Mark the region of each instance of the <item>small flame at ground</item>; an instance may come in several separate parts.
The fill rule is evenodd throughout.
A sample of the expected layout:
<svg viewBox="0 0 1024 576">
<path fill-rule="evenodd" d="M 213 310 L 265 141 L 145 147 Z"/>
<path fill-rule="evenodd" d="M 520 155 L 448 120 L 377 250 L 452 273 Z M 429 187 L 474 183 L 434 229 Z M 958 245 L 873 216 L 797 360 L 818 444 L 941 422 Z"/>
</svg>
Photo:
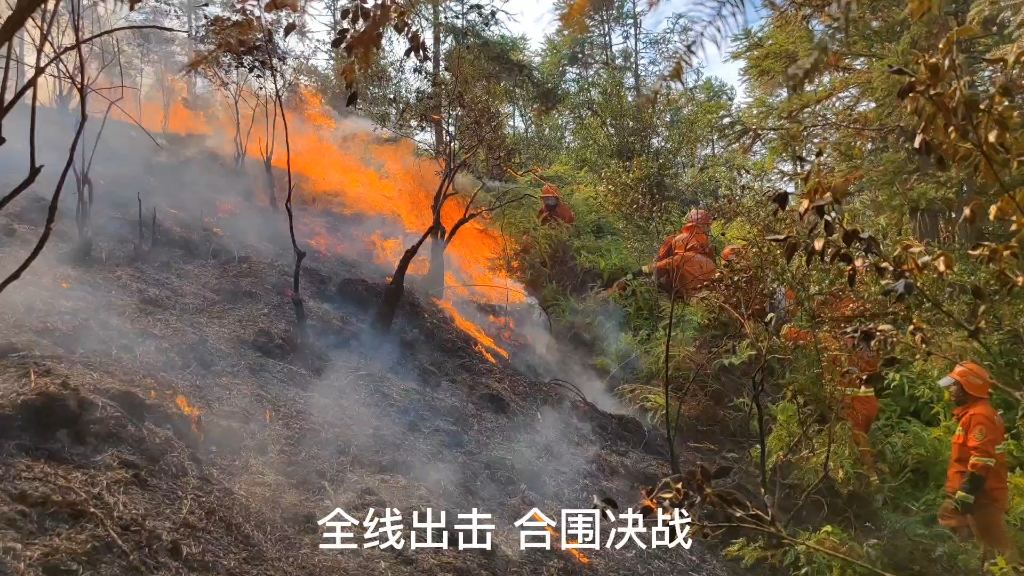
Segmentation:
<svg viewBox="0 0 1024 576">
<path fill-rule="evenodd" d="M 576 549 L 568 548 L 564 548 L 564 550 L 571 553 L 578 560 L 582 563 L 589 563 L 589 560 L 583 553 Z M 548 525 L 545 525 L 545 529 L 557 539 L 560 541 L 560 536 L 557 531 Z M 543 518 L 535 512 L 533 516 L 538 522 L 544 522 Z M 574 541 L 570 541 L 569 544 L 578 544 Z"/>
<path fill-rule="evenodd" d="M 190 416 L 192 420 L 192 428 L 193 432 L 199 433 L 197 426 L 198 420 L 201 413 L 196 406 L 190 406 L 186 398 L 182 395 L 178 395 L 175 400 L 176 405 L 179 407 L 184 414 Z"/>
<path fill-rule="evenodd" d="M 490 354 L 478 343 L 474 345 L 474 349 L 480 352 L 486 359 L 492 363 L 496 363 L 495 358 Z"/>
</svg>

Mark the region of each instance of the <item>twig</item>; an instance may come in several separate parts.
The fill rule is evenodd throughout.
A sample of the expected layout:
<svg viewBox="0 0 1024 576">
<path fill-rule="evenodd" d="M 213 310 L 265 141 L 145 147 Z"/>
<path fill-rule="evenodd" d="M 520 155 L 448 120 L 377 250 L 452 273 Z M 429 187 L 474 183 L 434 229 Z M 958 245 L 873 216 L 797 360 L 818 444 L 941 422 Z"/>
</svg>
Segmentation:
<svg viewBox="0 0 1024 576">
<path fill-rule="evenodd" d="M 83 500 L 82 504 L 86 510 L 95 516 L 100 524 L 110 536 L 118 546 L 129 558 L 134 564 L 138 565 L 136 558 L 128 549 L 122 541 L 113 530 L 103 515 L 88 503 L 89 499 L 86 495 L 77 488 L 68 484 L 60 483 L 60 485 L 72 491 Z"/>
<path fill-rule="evenodd" d="M 143 246 L 143 215 L 141 199 L 141 192 L 137 192 L 138 210 L 138 242 L 137 251 L 141 251 Z"/>
</svg>

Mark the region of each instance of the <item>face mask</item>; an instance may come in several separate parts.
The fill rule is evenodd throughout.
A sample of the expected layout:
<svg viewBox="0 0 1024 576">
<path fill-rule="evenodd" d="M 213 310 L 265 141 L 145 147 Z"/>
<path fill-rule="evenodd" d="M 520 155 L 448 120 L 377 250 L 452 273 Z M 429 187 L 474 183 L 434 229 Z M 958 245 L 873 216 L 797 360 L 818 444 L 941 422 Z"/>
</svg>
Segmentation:
<svg viewBox="0 0 1024 576">
<path fill-rule="evenodd" d="M 547 207 L 552 208 L 556 206 L 558 202 L 558 200 L 554 198 L 545 198 L 544 201 L 544 205 Z"/>
</svg>

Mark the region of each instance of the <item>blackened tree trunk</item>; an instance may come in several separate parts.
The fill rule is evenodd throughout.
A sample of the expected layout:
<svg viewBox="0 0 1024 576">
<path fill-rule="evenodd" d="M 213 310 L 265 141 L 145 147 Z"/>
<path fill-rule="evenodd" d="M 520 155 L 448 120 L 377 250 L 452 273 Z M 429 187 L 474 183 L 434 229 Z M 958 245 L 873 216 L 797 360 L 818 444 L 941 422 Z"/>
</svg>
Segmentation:
<svg viewBox="0 0 1024 576">
<path fill-rule="evenodd" d="M 386 333 L 390 331 L 399 305 L 404 294 L 404 282 L 409 266 L 423 244 L 433 231 L 432 225 L 414 245 L 407 249 L 400 260 L 391 281 L 385 291 L 374 320 L 375 328 L 382 333 Z"/>
<path fill-rule="evenodd" d="M 426 278 L 426 288 L 429 294 L 434 297 L 440 299 L 444 299 L 445 287 L 445 253 L 447 246 L 446 229 L 441 225 L 436 223 L 433 227 L 433 231 L 430 235 L 431 239 L 429 261 L 429 266 Z"/>
<path fill-rule="evenodd" d="M 276 195 L 276 189 L 272 163 L 272 156 L 269 155 L 264 157 L 264 166 L 267 185 L 269 203 L 273 211 L 278 211 L 278 207 Z"/>
</svg>

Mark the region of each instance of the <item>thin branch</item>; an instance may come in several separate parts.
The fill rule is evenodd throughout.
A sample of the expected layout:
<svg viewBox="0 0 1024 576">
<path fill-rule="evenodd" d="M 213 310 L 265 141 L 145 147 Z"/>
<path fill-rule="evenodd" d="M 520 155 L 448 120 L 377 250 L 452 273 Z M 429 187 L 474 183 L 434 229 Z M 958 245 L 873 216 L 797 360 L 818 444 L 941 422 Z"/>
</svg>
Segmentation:
<svg viewBox="0 0 1024 576">
<path fill-rule="evenodd" d="M 670 421 L 670 381 L 669 377 L 670 369 L 670 355 L 673 324 L 676 301 L 676 294 L 674 281 L 670 283 L 671 296 L 669 316 L 664 351 L 664 365 L 663 388 L 665 404 L 666 428 L 667 441 L 669 445 L 669 453 L 671 470 L 673 474 L 680 474 L 681 470 L 676 455 L 675 448 L 675 440 L 672 425 Z"/>
<path fill-rule="evenodd" d="M 59 60 L 65 55 L 73 51 L 80 49 L 82 45 L 103 37 L 123 31 L 144 29 L 171 32 L 186 32 L 181 30 L 163 26 L 153 25 L 129 25 L 115 28 L 91 35 L 61 49 L 44 64 L 38 68 L 20 89 L 13 95 L 11 100 L 5 104 L 0 114 L 0 121 L 12 110 L 14 106 L 29 90 L 33 88 L 44 70 Z"/>
<path fill-rule="evenodd" d="M 776 528 L 738 522 L 734 523 L 711 523 L 703 525 L 710 528 L 716 527 L 725 528 L 740 528 L 747 529 L 774 535 L 795 546 L 803 546 L 811 549 L 817 552 L 858 566 L 861 568 L 882 576 L 896 576 L 858 560 L 816 544 L 795 538 Z"/>
<path fill-rule="evenodd" d="M 57 212 L 60 195 L 68 174 L 74 161 L 74 155 L 83 132 L 87 118 L 83 105 L 81 119 L 70 148 L 66 163 L 57 183 L 55 191 L 51 199 L 43 232 L 32 251 L 23 263 L 5 279 L 0 284 L 0 293 L 19 278 L 31 265 L 42 251 L 51 235 Z"/>
</svg>

